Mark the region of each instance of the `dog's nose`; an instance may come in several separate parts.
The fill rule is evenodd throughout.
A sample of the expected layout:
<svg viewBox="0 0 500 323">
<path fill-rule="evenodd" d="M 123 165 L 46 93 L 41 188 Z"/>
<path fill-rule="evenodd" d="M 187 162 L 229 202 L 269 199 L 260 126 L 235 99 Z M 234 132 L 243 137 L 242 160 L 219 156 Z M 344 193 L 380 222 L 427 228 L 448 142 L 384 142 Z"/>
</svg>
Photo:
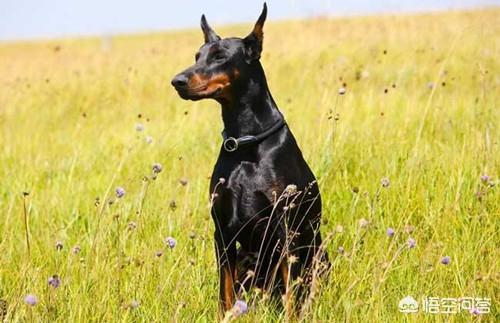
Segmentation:
<svg viewBox="0 0 500 323">
<path fill-rule="evenodd" d="M 187 86 L 188 80 L 188 78 L 183 74 L 178 74 L 172 79 L 171 84 L 175 87 L 183 87 Z"/>
</svg>

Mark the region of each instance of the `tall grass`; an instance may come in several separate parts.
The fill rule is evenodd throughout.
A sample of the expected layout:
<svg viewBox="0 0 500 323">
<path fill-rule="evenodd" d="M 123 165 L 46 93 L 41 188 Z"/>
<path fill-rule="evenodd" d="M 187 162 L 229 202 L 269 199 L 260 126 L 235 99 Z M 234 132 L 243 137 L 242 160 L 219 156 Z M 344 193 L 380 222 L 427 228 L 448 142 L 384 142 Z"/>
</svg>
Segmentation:
<svg viewBox="0 0 500 323">
<path fill-rule="evenodd" d="M 271 90 L 319 181 L 324 203 L 323 232 L 331 237 L 326 247 L 334 264 L 327 281 L 321 281 L 305 320 L 321 322 L 340 321 L 494 321 L 498 316 L 500 196 L 498 192 L 499 161 L 499 9 L 418 15 L 296 21 L 266 24 L 263 60 Z M 113 38 L 111 46 L 102 46 L 99 39 L 71 39 L 42 42 L 0 44 L 0 298 L 7 304 L 6 319 L 13 322 L 114 322 L 119 321 L 170 322 L 214 321 L 217 317 L 217 277 L 213 241 L 213 224 L 209 214 L 208 180 L 220 146 L 222 124 L 217 103 L 181 101 L 168 83 L 174 74 L 190 64 L 203 37 L 198 30 L 167 33 Z M 475 317 L 465 310 L 457 314 L 400 314 L 397 302 L 409 294 L 420 301 L 422 297 L 491 297 L 491 313 Z M 286 315 L 269 307 L 265 299 L 239 319 L 243 322 L 284 320 Z M 224 36 L 247 35 L 250 25 L 215 28 Z M 56 273 L 62 282 L 58 288 L 48 285 L 48 279 Z M 32 293 L 39 301 L 34 307 L 25 304 L 24 297 Z M 152 175 L 152 163 L 161 163 L 163 171 Z M 126 195 L 117 199 L 115 188 L 123 187 Z M 177 243 L 172 249 L 164 238 L 173 237 Z M 441 264 L 443 256 L 450 256 L 450 264 Z M 342 86 L 347 92 L 341 96 L 338 91 Z M 387 233 L 389 227 L 395 232 L 391 238 Z"/>
</svg>

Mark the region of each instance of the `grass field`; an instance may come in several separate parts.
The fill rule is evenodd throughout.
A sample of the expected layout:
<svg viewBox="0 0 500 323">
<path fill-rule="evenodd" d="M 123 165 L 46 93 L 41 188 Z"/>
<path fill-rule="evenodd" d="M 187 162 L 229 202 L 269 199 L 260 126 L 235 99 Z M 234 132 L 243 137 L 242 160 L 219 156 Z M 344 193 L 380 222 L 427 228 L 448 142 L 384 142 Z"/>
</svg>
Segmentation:
<svg viewBox="0 0 500 323">
<path fill-rule="evenodd" d="M 499 242 L 500 216 L 499 172 L 500 68 L 500 9 L 428 14 L 266 23 L 263 62 L 272 92 L 319 181 L 324 203 L 323 234 L 330 236 L 327 246 L 334 270 L 321 287 L 304 321 L 311 322 L 423 322 L 497 321 L 500 290 Z M 0 297 L 6 306 L 3 314 L 9 322 L 215 322 L 218 287 L 208 195 L 209 178 L 221 143 L 222 122 L 218 105 L 210 101 L 190 102 L 181 100 L 169 84 L 173 75 L 191 64 L 203 38 L 199 29 L 158 34 L 116 37 L 103 43 L 100 39 L 75 39 L 41 42 L 0 44 Z M 398 301 L 409 294 L 421 303 L 423 297 L 464 297 L 491 298 L 491 313 L 473 316 L 466 309 L 457 314 L 399 313 Z M 285 314 L 271 310 L 263 297 L 239 322 L 282 321 Z M 221 36 L 246 36 L 252 25 L 216 27 Z M 151 177 L 153 163 L 161 163 L 163 170 L 154 181 Z M 48 284 L 48 278 L 56 274 L 61 282 L 57 288 Z M 32 294 L 38 299 L 35 306 L 26 305 L 25 296 Z M 170 236 L 178 242 L 172 250 L 164 241 Z M 115 196 L 117 186 L 125 189 L 122 199 Z M 441 264 L 444 256 L 450 256 L 449 264 Z M 341 86 L 347 90 L 344 95 L 337 94 Z M 396 232 L 391 238 L 387 232 L 390 227 Z"/>
</svg>

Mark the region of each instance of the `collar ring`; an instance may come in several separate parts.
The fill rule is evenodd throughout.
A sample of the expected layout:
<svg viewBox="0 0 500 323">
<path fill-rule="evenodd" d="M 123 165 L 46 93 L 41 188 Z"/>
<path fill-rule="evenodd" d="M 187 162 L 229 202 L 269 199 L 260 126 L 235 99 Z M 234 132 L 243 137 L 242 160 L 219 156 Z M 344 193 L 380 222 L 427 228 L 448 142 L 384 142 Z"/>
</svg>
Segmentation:
<svg viewBox="0 0 500 323">
<path fill-rule="evenodd" d="M 238 140 L 233 137 L 228 137 L 228 138 L 224 140 L 223 145 L 224 149 L 228 152 L 233 152 L 237 150 L 238 148 Z"/>
</svg>

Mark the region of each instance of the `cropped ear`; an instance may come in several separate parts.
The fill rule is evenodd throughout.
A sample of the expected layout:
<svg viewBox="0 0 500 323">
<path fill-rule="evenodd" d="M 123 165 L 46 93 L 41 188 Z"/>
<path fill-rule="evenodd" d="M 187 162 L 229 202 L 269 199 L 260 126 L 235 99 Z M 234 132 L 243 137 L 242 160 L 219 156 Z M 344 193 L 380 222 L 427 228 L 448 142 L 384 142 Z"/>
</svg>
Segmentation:
<svg viewBox="0 0 500 323">
<path fill-rule="evenodd" d="M 246 50 L 247 62 L 249 63 L 254 60 L 258 60 L 260 58 L 263 46 L 263 35 L 264 37 L 263 31 L 264 23 L 266 19 L 267 15 L 267 6 L 265 2 L 262 11 L 256 23 L 252 32 L 248 36 L 243 39 L 245 46 Z"/>
<path fill-rule="evenodd" d="M 204 14 L 201 17 L 201 23 L 200 21 L 201 28 L 204 34 L 204 38 L 206 44 L 207 43 L 219 40 L 221 39 L 213 30 L 210 26 L 209 26 Z"/>
</svg>

